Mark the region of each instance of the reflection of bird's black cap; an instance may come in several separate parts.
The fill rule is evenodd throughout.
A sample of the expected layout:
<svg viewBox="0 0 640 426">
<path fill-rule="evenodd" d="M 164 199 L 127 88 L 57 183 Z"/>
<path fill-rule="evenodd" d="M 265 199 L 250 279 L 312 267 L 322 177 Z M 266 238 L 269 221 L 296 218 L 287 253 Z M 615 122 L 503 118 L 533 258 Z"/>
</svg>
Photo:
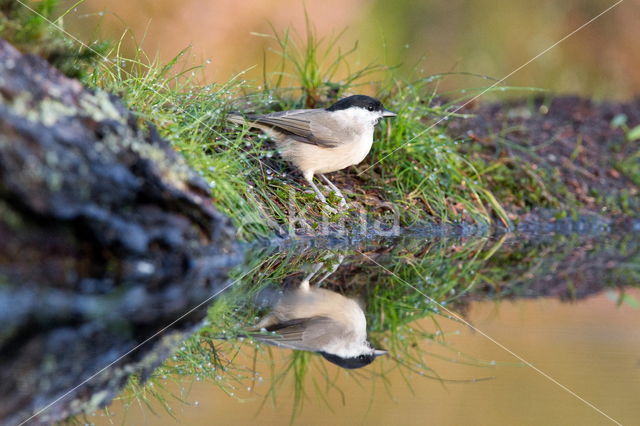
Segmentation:
<svg viewBox="0 0 640 426">
<path fill-rule="evenodd" d="M 336 355 L 331 354 L 324 352 L 319 352 L 324 358 L 333 363 L 343 368 L 350 369 L 355 369 L 363 367 L 370 364 L 377 357 L 373 354 L 365 354 L 350 358 L 343 358 Z"/>
</svg>

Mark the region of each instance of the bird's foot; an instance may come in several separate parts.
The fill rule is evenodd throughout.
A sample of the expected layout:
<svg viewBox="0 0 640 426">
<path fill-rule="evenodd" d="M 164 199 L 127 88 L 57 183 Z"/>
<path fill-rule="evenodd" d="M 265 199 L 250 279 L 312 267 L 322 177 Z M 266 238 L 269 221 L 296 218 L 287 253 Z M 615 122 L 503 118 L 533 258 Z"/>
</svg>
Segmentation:
<svg viewBox="0 0 640 426">
<path fill-rule="evenodd" d="M 348 204 L 345 197 L 342 193 L 327 177 L 322 174 L 318 175 L 320 176 L 331 190 L 340 200 L 340 204 L 339 204 L 341 208 L 345 208 L 348 207 Z"/>
<path fill-rule="evenodd" d="M 322 210 L 332 214 L 337 214 L 339 211 L 326 202 L 322 205 Z"/>
</svg>

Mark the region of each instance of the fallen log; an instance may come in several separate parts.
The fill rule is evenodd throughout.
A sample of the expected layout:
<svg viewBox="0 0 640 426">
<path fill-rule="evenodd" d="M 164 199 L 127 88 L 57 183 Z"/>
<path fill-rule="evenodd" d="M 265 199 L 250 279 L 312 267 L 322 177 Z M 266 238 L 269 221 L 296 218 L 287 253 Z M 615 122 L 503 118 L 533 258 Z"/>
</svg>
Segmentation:
<svg viewBox="0 0 640 426">
<path fill-rule="evenodd" d="M 158 134 L 151 124 L 141 122 L 116 96 L 83 87 L 81 83 L 64 76 L 38 57 L 22 54 L 0 38 L 0 322 L 0 420 L 9 425 L 26 420 L 108 364 L 116 363 L 32 419 L 48 423 L 105 405 L 118 393 L 132 373 L 146 378 L 206 314 L 206 304 L 123 359 L 118 358 L 225 286 L 229 269 L 241 259 L 231 222 L 216 210 L 209 199 L 208 186 Z"/>
</svg>

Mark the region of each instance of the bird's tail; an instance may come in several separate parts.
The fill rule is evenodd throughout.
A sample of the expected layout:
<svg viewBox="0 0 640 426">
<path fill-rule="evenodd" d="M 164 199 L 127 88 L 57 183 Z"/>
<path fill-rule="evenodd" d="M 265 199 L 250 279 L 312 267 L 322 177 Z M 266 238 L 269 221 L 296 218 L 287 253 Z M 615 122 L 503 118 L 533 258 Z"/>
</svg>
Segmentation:
<svg viewBox="0 0 640 426">
<path fill-rule="evenodd" d="M 244 117 L 238 114 L 232 113 L 231 113 L 227 115 L 227 120 L 233 123 L 241 125 L 245 123 L 246 121 Z"/>
</svg>

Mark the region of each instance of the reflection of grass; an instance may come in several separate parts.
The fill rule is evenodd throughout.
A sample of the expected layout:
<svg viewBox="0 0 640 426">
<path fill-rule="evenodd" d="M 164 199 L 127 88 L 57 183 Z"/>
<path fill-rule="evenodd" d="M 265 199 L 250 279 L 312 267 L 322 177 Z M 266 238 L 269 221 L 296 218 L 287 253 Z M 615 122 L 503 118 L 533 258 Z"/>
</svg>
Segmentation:
<svg viewBox="0 0 640 426">
<path fill-rule="evenodd" d="M 440 309 L 433 301 L 445 304 L 452 302 L 473 287 L 477 279 L 476 272 L 486 261 L 495 242 L 485 238 L 472 239 L 441 239 L 420 244 L 419 240 L 409 240 L 407 245 L 401 244 L 388 253 L 380 255 L 364 253 L 374 260 L 365 264 L 359 274 L 370 283 L 370 310 L 375 313 L 373 320 L 376 328 L 383 330 L 392 329 L 429 314 L 440 313 Z M 378 263 L 384 265 L 388 271 L 377 266 Z M 408 287 L 406 283 L 410 283 L 412 288 Z"/>
<path fill-rule="evenodd" d="M 437 355 L 421 351 L 419 343 L 429 339 L 442 344 L 444 337 L 437 332 L 422 330 L 408 323 L 414 320 L 435 314 L 433 306 L 392 276 L 379 272 L 352 249 L 317 249 L 278 251 L 272 248 L 256 248 L 247 257 L 248 264 L 239 269 L 237 273 L 257 267 L 256 271 L 222 297 L 216 300 L 210 308 L 206 325 L 194 336 L 185 342 L 178 352 L 153 374 L 146 385 L 142 386 L 134 378 L 120 398 L 125 404 L 140 404 L 167 410 L 173 416 L 172 401 L 185 400 L 185 396 L 167 391 L 167 381 L 175 380 L 180 383 L 180 377 L 206 381 L 218 387 L 230 397 L 241 399 L 261 397 L 264 404 L 277 405 L 281 391 L 289 386 L 294 390 L 291 399 L 293 407 L 292 420 L 300 413 L 307 398 L 320 398 L 330 408 L 337 394 L 339 400 L 347 400 L 336 381 L 341 377 L 363 383 L 378 382 L 384 387 L 388 386 L 384 376 L 397 368 L 408 374 L 447 382 L 429 367 L 429 358 Z M 324 261 L 328 268 L 336 254 L 355 255 L 350 262 L 342 266 L 352 278 L 343 287 L 337 277 L 330 277 L 325 286 L 354 295 L 364 295 L 368 306 L 367 314 L 372 338 L 390 351 L 390 356 L 376 362 L 366 371 L 344 371 L 327 364 L 322 358 L 314 354 L 277 349 L 233 338 L 249 326 L 255 324 L 264 311 L 254 305 L 253 300 L 261 289 L 288 281 L 294 286 L 315 262 Z M 394 270 L 405 279 L 416 282 L 418 277 L 435 267 L 442 272 L 433 275 L 433 281 L 421 289 L 440 301 L 451 297 L 451 288 L 458 286 L 468 276 L 467 272 L 461 272 L 457 261 L 451 262 L 449 272 L 442 262 L 450 257 L 461 260 L 480 256 L 484 243 L 446 251 L 447 243 L 443 241 L 429 246 L 419 253 L 418 244 L 375 257 L 379 261 L 394 262 L 400 266 Z M 416 250 L 422 258 L 415 257 L 414 262 L 399 262 L 399 257 L 407 257 L 407 250 Z M 455 361 L 452 356 L 451 362 L 463 362 L 481 366 L 482 362 L 469 359 Z M 310 378 L 310 371 L 321 371 L 320 380 Z M 256 380 L 265 381 L 265 387 L 260 394 Z M 449 282 L 452 274 L 459 274 L 459 281 Z M 244 361 L 238 362 L 240 356 Z"/>
<path fill-rule="evenodd" d="M 508 246 L 496 254 L 491 262 L 479 271 L 485 290 L 490 292 L 493 297 L 538 297 L 542 295 L 554 295 L 567 299 L 576 299 L 607 288 L 637 287 L 640 282 L 640 248 L 637 243 L 637 235 L 609 235 L 588 239 L 574 235 L 563 235 L 549 236 L 538 242 L 521 242 L 514 247 Z M 555 279 L 542 284 L 551 271 Z"/>
<path fill-rule="evenodd" d="M 639 246 L 631 236 L 617 237 L 609 235 L 587 239 L 574 236 L 551 235 L 534 241 L 504 237 L 500 239 L 477 238 L 407 239 L 389 247 L 384 244 L 364 243 L 358 247 L 298 248 L 284 252 L 264 247 L 253 249 L 247 257 L 249 263 L 235 273 L 257 267 L 255 271 L 223 298 L 217 299 L 209 310 L 208 324 L 184 344 L 180 351 L 152 376 L 155 390 L 144 390 L 134 383 L 125 395 L 132 402 L 141 397 L 149 401 L 159 397 L 164 399 L 159 408 L 174 397 L 156 394 L 165 381 L 177 377 L 208 381 L 232 397 L 240 400 L 262 398 L 262 405 L 278 405 L 283 396 L 293 403 L 292 420 L 300 413 L 307 399 L 321 400 L 330 409 L 332 405 L 350 400 L 340 388 L 341 380 L 357 381 L 368 391 L 378 388 L 391 390 L 387 377 L 390 372 L 399 371 L 409 389 L 416 377 L 448 383 L 473 382 L 490 378 L 494 362 L 474 358 L 471 354 L 460 354 L 440 325 L 447 317 L 432 300 L 464 313 L 464 300 L 495 292 L 503 296 L 535 296 L 537 281 L 552 274 L 567 283 L 567 294 L 571 295 L 571 282 L 576 283 L 581 296 L 581 286 L 591 289 L 621 285 L 638 285 Z M 263 288 L 288 282 L 294 286 L 308 270 L 311 264 L 332 258 L 339 253 L 347 258 L 338 271 L 325 281 L 325 286 L 352 295 L 361 295 L 366 303 L 369 334 L 374 346 L 389 349 L 389 354 L 363 370 L 345 371 L 328 364 L 320 357 L 314 354 L 278 349 L 232 338 L 257 321 L 264 312 L 253 304 L 254 297 Z M 440 376 L 432 366 L 436 360 L 478 367 L 478 373 L 466 380 L 455 380 Z M 619 296 L 622 303 L 633 304 L 633 300 Z M 376 262 L 393 272 L 395 276 L 376 266 Z M 421 319 L 430 319 L 432 324 L 415 322 Z M 283 389 L 291 389 L 292 395 L 282 395 Z M 432 350 L 424 342 L 433 342 Z"/>
<path fill-rule="evenodd" d="M 428 339 L 444 345 L 444 336 L 438 332 L 422 330 L 408 323 L 421 318 L 432 317 L 437 327 L 434 305 L 396 278 L 381 271 L 352 249 L 313 249 L 283 252 L 262 248 L 248 254 L 249 263 L 243 269 L 260 265 L 259 269 L 224 297 L 215 301 L 209 311 L 208 324 L 193 338 L 189 340 L 169 362 L 154 374 L 154 381 L 163 376 L 188 376 L 209 380 L 228 394 L 240 398 L 238 389 L 254 388 L 256 367 L 268 375 L 268 387 L 263 396 L 263 405 L 269 402 L 276 405 L 281 389 L 291 384 L 293 389 L 293 418 L 299 413 L 311 392 L 330 406 L 328 392 L 342 394 L 335 382 L 339 376 L 362 382 L 379 381 L 385 387 L 385 376 L 389 371 L 400 369 L 403 373 L 448 382 L 431 369 L 429 359 L 438 355 L 424 352 L 418 345 Z M 288 281 L 295 285 L 311 264 L 326 260 L 338 254 L 352 255 L 352 261 L 342 266 L 350 277 L 343 286 L 337 277 L 330 277 L 325 286 L 354 295 L 365 295 L 370 333 L 373 340 L 390 350 L 390 355 L 365 371 L 341 371 L 337 373 L 318 356 L 304 352 L 286 351 L 288 359 L 276 369 L 276 357 L 283 356 L 283 351 L 269 347 L 250 345 L 231 338 L 257 322 L 261 312 L 253 303 L 254 296 L 264 287 Z M 485 262 L 491 246 L 486 240 L 450 246 L 450 241 L 443 240 L 422 248 L 416 243 L 377 255 L 367 251 L 380 262 L 395 264 L 394 272 L 404 280 L 415 283 L 430 272 L 430 279 L 419 285 L 422 292 L 441 302 L 454 298 L 465 289 L 473 274 L 473 267 Z M 245 353 L 244 360 L 253 356 L 254 365 L 242 365 L 234 361 L 240 353 Z M 309 371 L 321 370 L 322 383 L 309 382 Z M 451 362 L 462 362 L 480 366 L 486 363 L 470 358 L 454 360 L 451 356 Z M 407 259 L 409 252 L 417 253 L 410 262 L 399 259 Z M 228 340 L 219 340 L 223 336 L 229 336 Z M 461 262 L 467 263 L 468 267 L 461 267 Z"/>
</svg>

